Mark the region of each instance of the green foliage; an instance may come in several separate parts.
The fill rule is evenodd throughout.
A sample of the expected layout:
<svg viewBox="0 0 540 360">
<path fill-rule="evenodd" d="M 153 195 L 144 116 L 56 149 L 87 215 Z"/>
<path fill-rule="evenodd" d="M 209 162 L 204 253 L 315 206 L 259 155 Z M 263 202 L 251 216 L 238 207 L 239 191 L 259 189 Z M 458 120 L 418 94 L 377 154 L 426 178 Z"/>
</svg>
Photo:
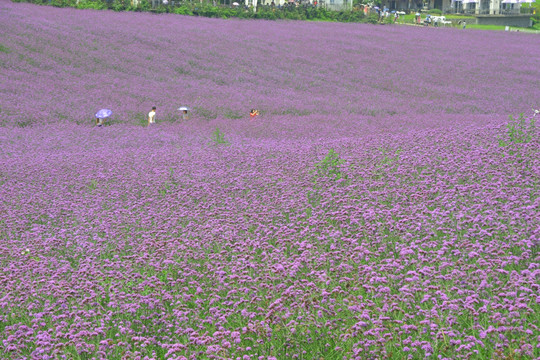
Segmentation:
<svg viewBox="0 0 540 360">
<path fill-rule="evenodd" d="M 99 184 L 97 180 L 93 179 L 92 179 L 88 185 L 87 183 L 87 187 L 90 192 L 94 191 L 95 190 L 99 187 Z"/>
<path fill-rule="evenodd" d="M 235 110 L 227 109 L 224 113 L 224 117 L 228 119 L 240 119 L 243 117 L 242 114 Z"/>
<path fill-rule="evenodd" d="M 428 13 L 432 15 L 440 16 L 442 15 L 442 11 L 439 9 L 430 9 Z"/>
<path fill-rule="evenodd" d="M 190 7 L 184 4 L 182 5 L 174 8 L 173 13 L 183 15 L 193 15 L 193 12 L 192 12 Z"/>
<path fill-rule="evenodd" d="M 336 181 L 338 186 L 345 186 L 349 184 L 348 175 L 343 171 L 342 166 L 345 161 L 331 148 L 326 155 L 320 162 L 316 163 L 313 171 L 314 175 L 313 184 L 313 188 L 307 192 L 307 198 L 308 202 L 312 208 L 319 206 L 321 202 L 328 194 L 324 190 L 328 184 L 323 181 L 327 180 Z M 311 208 L 306 208 L 306 214 L 311 217 L 312 210 Z"/>
<path fill-rule="evenodd" d="M 104 119 L 103 124 L 104 127 L 109 126 L 116 124 L 120 123 L 119 122 L 119 121 L 112 118 L 106 118 L 108 119 Z"/>
<path fill-rule="evenodd" d="M 335 180 L 346 178 L 348 177 L 342 171 L 341 166 L 345 161 L 338 156 L 340 155 L 333 150 L 335 149 L 330 149 L 328 153 L 325 158 L 315 165 L 315 169 L 317 177 L 322 178 L 329 178 Z"/>
<path fill-rule="evenodd" d="M 384 24 L 393 24 L 394 20 L 393 16 L 387 16 L 389 17 L 385 17 L 383 21 Z"/>
<path fill-rule="evenodd" d="M 130 0 L 116 0 L 118 1 L 114 1 L 109 8 L 115 11 L 123 11 L 127 10 L 130 6 L 131 5 Z"/>
<path fill-rule="evenodd" d="M 540 22 L 540 4 L 537 0 L 536 2 L 530 3 L 522 3 L 520 7 L 520 13 L 523 14 L 531 14 L 531 20 L 533 20 L 533 26 L 539 22 Z"/>
<path fill-rule="evenodd" d="M 381 147 L 379 149 L 384 156 L 384 157 L 381 161 L 380 166 L 387 164 L 392 164 L 400 161 L 400 154 L 402 151 L 401 147 L 394 151 L 394 150 L 389 149 Z"/>
<path fill-rule="evenodd" d="M 207 120 L 212 120 L 217 118 L 217 112 L 214 110 L 201 107 L 194 107 L 193 109 L 197 114 L 198 116 Z"/>
<path fill-rule="evenodd" d="M 522 112 L 517 119 L 514 119 L 512 115 L 509 116 L 510 120 L 506 126 L 507 130 L 504 138 L 499 137 L 499 145 L 502 147 L 508 146 L 512 143 L 529 143 L 533 138 L 535 134 L 536 130 L 536 124 L 535 117 L 526 118 Z"/>
<path fill-rule="evenodd" d="M 17 127 L 23 128 L 28 127 L 32 125 L 33 125 L 33 121 L 29 120 L 25 120 L 23 121 L 19 121 L 16 123 Z"/>
<path fill-rule="evenodd" d="M 5 45 L 0 44 L 0 52 L 6 53 L 10 53 L 12 51 L 9 48 L 4 46 Z"/>
<path fill-rule="evenodd" d="M 51 5 L 57 7 L 75 7 L 76 5 L 76 0 L 52 0 L 48 3 Z"/>
<path fill-rule="evenodd" d="M 136 121 L 137 124 L 144 127 L 148 125 L 148 120 L 145 113 L 141 112 L 140 112 L 133 114 L 133 117 Z"/>
<path fill-rule="evenodd" d="M 141 0 L 138 5 L 139 6 L 131 6 L 131 5 L 127 8 L 125 9 L 128 11 L 142 11 L 146 12 L 151 10 L 151 4 L 149 0 Z"/>
<path fill-rule="evenodd" d="M 366 18 L 366 22 L 372 24 L 377 24 L 378 22 L 379 17 L 375 14 L 371 14 Z"/>
<path fill-rule="evenodd" d="M 80 0 L 78 4 L 76 0 L 12 0 L 18 2 L 25 2 L 62 7 L 73 7 L 81 9 L 108 9 L 116 11 L 150 11 L 154 13 L 172 13 L 186 15 L 219 18 L 248 18 L 272 20 L 286 19 L 287 20 L 313 20 L 347 22 L 362 22 L 377 23 L 371 18 L 365 17 L 364 12 L 354 8 L 352 10 L 338 11 L 331 11 L 322 7 L 306 6 L 285 6 L 281 8 L 264 5 L 259 5 L 256 11 L 250 8 L 249 9 L 242 6 L 234 7 L 223 5 L 214 6 L 211 2 L 183 2 L 172 5 L 165 5 L 161 4 L 153 9 L 150 0 L 141 0 L 137 6 L 133 6 L 130 0 Z"/>
<path fill-rule="evenodd" d="M 216 129 L 213 133 L 211 140 L 213 141 L 215 145 L 218 145 L 223 144 L 228 145 L 229 143 L 225 138 L 223 133 L 221 132 L 219 128 L 216 127 Z"/>
<path fill-rule="evenodd" d="M 341 11 L 337 12 L 335 19 L 336 20 L 340 22 L 365 22 L 366 17 L 365 16 L 363 12 L 363 11 L 354 10 L 352 11 Z"/>
<path fill-rule="evenodd" d="M 99 1 L 87 0 L 80 0 L 79 2 L 75 7 L 79 9 L 94 9 L 96 10 L 107 9 L 106 3 L 103 2 L 98 0 Z"/>
</svg>

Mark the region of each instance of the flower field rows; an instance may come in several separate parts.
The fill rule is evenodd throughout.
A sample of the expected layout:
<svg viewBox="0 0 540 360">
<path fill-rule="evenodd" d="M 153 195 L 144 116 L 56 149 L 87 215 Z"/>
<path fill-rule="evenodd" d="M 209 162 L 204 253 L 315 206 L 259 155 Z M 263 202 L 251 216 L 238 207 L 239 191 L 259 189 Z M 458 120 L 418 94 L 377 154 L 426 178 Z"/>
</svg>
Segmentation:
<svg viewBox="0 0 540 360">
<path fill-rule="evenodd" d="M 0 359 L 532 359 L 540 357 L 540 324 L 539 135 L 529 109 L 540 104 L 539 40 L 525 34 L 340 24 L 219 20 L 177 16 L 59 9 L 0 2 L 0 83 L 0 185 Z M 114 109 L 112 125 L 93 129 L 93 113 L 102 106 Z M 512 135 L 506 119 L 523 111 L 523 135 Z M 149 128 L 141 126 L 152 104 L 158 107 L 158 125 Z M 194 107 L 190 121 L 179 121 L 174 109 L 182 104 Z M 210 139 L 216 127 L 221 130 L 227 142 L 221 145 Z M 249 108 L 261 109 L 261 116 L 250 122 Z"/>
<path fill-rule="evenodd" d="M 199 119 L 239 119 L 256 106 L 267 119 L 305 124 L 310 121 L 343 124 L 373 122 L 375 129 L 395 127 L 407 122 L 415 124 L 447 122 L 446 116 L 462 119 L 481 114 L 497 115 L 501 120 L 538 105 L 540 82 L 537 69 L 538 39 L 532 34 L 469 32 L 461 32 L 456 29 L 419 29 L 412 27 L 390 27 L 352 24 L 224 20 L 167 15 L 67 9 L 54 9 L 27 4 L 13 4 L 2 2 L 2 35 L 0 57 L 2 92 L 1 123 L 27 125 L 34 123 L 64 122 L 91 123 L 93 114 L 101 107 L 112 108 L 116 121 L 138 123 L 152 105 L 158 106 L 158 119 L 171 121 L 178 117 L 176 110 L 181 104 L 193 107 Z"/>
</svg>

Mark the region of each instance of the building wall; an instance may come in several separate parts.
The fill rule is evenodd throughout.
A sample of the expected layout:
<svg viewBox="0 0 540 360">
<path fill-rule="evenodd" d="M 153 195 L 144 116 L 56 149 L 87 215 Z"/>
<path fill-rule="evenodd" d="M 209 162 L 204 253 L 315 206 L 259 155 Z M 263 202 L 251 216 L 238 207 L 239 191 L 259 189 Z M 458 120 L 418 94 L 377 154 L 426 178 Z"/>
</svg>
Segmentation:
<svg viewBox="0 0 540 360">
<path fill-rule="evenodd" d="M 492 14 L 498 14 L 501 6 L 501 0 L 491 0 L 489 4 L 489 13 Z"/>
<path fill-rule="evenodd" d="M 476 23 L 484 25 L 500 25 L 505 26 L 524 27 L 528 27 L 532 25 L 531 23 L 530 16 L 526 15 L 518 15 L 514 16 L 508 15 L 496 15 L 482 16 L 480 15 L 476 17 Z"/>
<path fill-rule="evenodd" d="M 323 0 L 325 1 L 320 4 L 326 8 L 330 10 L 335 10 L 335 11 L 352 9 L 352 0 Z"/>
<path fill-rule="evenodd" d="M 440 1 L 434 0 L 430 0 L 429 3 L 429 7 L 430 9 L 434 9 L 436 8 L 441 10 L 445 10 L 451 7 L 451 0 L 438 0 Z"/>
<path fill-rule="evenodd" d="M 382 5 L 387 7 L 392 10 L 405 11 L 410 10 L 423 9 L 423 0 L 385 0 Z M 451 7 L 451 0 L 429 0 L 427 1 L 429 9 L 437 8 L 443 11 Z"/>
</svg>

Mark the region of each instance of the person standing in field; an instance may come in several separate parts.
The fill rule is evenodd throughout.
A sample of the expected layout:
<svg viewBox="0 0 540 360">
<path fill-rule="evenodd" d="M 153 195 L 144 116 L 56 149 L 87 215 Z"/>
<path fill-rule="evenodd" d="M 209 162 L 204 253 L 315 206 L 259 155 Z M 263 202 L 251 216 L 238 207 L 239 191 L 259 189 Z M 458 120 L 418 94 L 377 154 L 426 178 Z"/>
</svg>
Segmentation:
<svg viewBox="0 0 540 360">
<path fill-rule="evenodd" d="M 150 124 L 155 124 L 156 112 L 156 106 L 153 106 L 151 110 L 148 115 L 148 126 L 150 126 Z"/>
</svg>

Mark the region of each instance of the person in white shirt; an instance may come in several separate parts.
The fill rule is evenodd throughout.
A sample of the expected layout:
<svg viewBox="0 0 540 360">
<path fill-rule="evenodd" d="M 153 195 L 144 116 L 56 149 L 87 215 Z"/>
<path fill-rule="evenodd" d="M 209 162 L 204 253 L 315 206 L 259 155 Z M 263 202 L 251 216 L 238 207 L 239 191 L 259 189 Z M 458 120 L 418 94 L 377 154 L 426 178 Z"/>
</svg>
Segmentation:
<svg viewBox="0 0 540 360">
<path fill-rule="evenodd" d="M 149 112 L 148 117 L 148 126 L 150 126 L 150 124 L 155 124 L 156 112 L 156 106 L 153 106 L 151 111 Z"/>
</svg>

